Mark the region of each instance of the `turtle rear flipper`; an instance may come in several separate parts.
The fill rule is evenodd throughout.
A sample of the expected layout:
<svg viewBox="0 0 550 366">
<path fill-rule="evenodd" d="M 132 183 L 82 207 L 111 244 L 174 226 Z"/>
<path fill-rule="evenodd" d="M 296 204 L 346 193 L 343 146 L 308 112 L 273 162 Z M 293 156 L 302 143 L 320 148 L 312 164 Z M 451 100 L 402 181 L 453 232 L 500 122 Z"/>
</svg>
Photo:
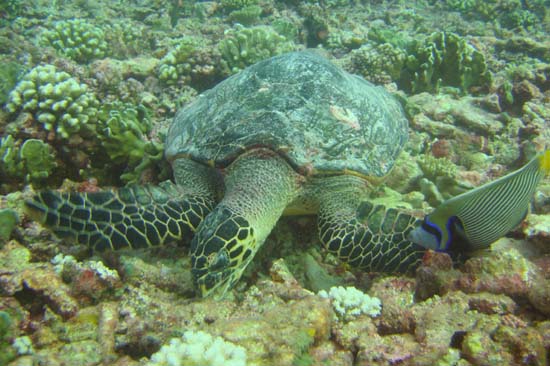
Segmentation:
<svg viewBox="0 0 550 366">
<path fill-rule="evenodd" d="M 143 248 L 191 237 L 197 226 L 210 211 L 214 203 L 210 198 L 202 196 L 191 196 L 181 188 L 170 182 L 164 182 L 158 186 L 128 186 L 115 191 L 107 191 L 88 193 L 61 193 L 53 191 L 40 192 L 31 200 L 26 202 L 27 210 L 32 218 L 49 227 L 60 237 L 74 237 L 78 243 L 86 245 L 95 250 L 102 251 L 108 249 L 115 250 L 125 248 Z"/>
</svg>

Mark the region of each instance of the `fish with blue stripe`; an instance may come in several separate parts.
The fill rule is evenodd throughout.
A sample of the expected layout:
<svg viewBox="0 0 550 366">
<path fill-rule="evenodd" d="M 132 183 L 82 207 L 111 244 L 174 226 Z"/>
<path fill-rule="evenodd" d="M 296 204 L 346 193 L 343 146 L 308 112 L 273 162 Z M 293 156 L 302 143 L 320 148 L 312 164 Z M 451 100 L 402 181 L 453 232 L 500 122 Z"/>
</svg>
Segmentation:
<svg viewBox="0 0 550 366">
<path fill-rule="evenodd" d="M 409 240 L 424 247 L 438 251 L 463 252 L 481 250 L 489 247 L 492 243 L 506 234 L 519 224 L 527 215 L 530 202 L 540 181 L 550 172 L 550 150 L 545 150 L 520 169 L 489 183 L 457 196 L 443 203 L 431 213 L 425 217 L 421 224 L 409 233 Z"/>
</svg>

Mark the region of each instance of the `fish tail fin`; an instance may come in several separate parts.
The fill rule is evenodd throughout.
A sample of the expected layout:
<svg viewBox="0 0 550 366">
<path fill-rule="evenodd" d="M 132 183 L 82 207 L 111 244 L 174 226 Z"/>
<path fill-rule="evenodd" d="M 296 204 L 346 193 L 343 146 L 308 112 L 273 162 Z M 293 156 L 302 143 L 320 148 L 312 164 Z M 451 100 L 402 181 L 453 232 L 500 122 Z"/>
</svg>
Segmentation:
<svg viewBox="0 0 550 366">
<path fill-rule="evenodd" d="M 539 159 L 540 166 L 540 170 L 544 172 L 545 175 L 548 175 L 550 172 L 550 149 L 546 149 L 541 155 Z"/>
</svg>

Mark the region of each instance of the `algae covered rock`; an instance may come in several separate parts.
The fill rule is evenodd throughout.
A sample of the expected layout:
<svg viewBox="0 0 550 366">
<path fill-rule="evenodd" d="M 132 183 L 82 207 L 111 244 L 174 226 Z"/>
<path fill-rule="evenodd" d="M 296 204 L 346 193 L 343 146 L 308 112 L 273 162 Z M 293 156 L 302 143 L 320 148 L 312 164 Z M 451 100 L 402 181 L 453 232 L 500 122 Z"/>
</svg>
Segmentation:
<svg viewBox="0 0 550 366">
<path fill-rule="evenodd" d="M 80 83 L 66 72 L 56 70 L 54 65 L 41 65 L 34 68 L 25 75 L 10 94 L 6 109 L 11 113 L 22 111 L 31 113 L 37 121 L 41 123 L 44 129 L 53 133 L 61 139 L 68 139 L 71 134 L 78 133 L 84 130 L 89 130 L 96 117 L 98 102 L 93 94 L 89 92 L 86 85 Z"/>
<path fill-rule="evenodd" d="M 105 40 L 104 32 L 101 29 L 82 19 L 74 19 L 70 20 L 65 20 L 54 23 L 53 29 L 46 31 L 43 35 L 44 42 L 51 45 L 60 53 L 78 62 L 84 63 L 96 58 L 101 58 L 105 56 L 107 52 L 107 44 Z"/>
</svg>

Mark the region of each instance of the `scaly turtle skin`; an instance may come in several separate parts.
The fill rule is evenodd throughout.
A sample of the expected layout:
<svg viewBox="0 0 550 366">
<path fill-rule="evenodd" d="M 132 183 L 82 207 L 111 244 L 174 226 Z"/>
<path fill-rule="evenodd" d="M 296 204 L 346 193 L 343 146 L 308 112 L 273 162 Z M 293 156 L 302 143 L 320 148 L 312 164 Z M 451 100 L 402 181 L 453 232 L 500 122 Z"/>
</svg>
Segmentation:
<svg viewBox="0 0 550 366">
<path fill-rule="evenodd" d="M 370 187 L 390 171 L 407 138 L 407 121 L 398 102 L 382 88 L 341 70 L 317 54 L 309 52 L 297 52 L 279 56 L 260 62 L 229 78 L 203 94 L 177 114 L 169 131 L 166 146 L 166 156 L 173 166 L 175 184 L 166 182 L 158 187 L 127 187 L 119 190 L 94 193 L 60 193 L 49 191 L 40 193 L 27 204 L 34 216 L 62 236 L 69 235 L 97 250 L 148 247 L 195 235 L 191 242 L 192 272 L 196 286 L 203 296 L 211 294 L 222 295 L 236 283 L 282 214 L 318 213 L 318 230 L 322 243 L 342 260 L 366 270 L 385 271 L 406 271 L 417 266 L 423 252 L 422 248 L 406 239 L 408 233 L 418 224 L 418 220 L 405 213 L 372 204 L 366 199 Z"/>
</svg>

